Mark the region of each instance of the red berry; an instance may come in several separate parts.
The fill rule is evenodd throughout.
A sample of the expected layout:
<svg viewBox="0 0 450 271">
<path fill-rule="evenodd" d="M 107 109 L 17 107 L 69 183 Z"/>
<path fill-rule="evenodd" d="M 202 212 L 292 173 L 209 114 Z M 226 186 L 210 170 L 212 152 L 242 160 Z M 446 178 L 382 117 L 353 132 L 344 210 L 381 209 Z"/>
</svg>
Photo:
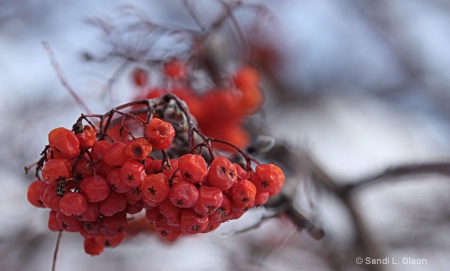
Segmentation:
<svg viewBox="0 0 450 271">
<path fill-rule="evenodd" d="M 154 224 L 157 232 L 161 237 L 167 240 L 171 241 L 175 240 L 182 235 L 182 232 L 179 226 L 171 226 L 167 224 L 167 220 L 161 214 L 157 214 Z"/>
<path fill-rule="evenodd" d="M 59 203 L 61 199 L 62 198 L 58 196 L 56 192 L 56 187 L 50 185 L 46 187 L 43 193 L 41 198 L 44 205 L 52 210 L 60 212 L 59 211 Z"/>
<path fill-rule="evenodd" d="M 168 184 L 167 178 L 164 174 L 160 173 L 146 176 L 141 185 L 141 189 L 144 200 L 149 200 L 152 202 L 158 203 L 166 199 L 170 191 L 169 182 Z"/>
<path fill-rule="evenodd" d="M 94 237 L 100 234 L 101 219 L 97 219 L 94 221 L 87 221 L 83 222 L 82 227 L 86 235 L 88 235 L 92 237 Z"/>
<path fill-rule="evenodd" d="M 124 232 L 128 222 L 127 217 L 125 212 L 119 212 L 112 216 L 107 217 L 103 217 L 102 222 L 100 228 L 100 232 L 107 236 L 118 236 L 123 232 Z"/>
<path fill-rule="evenodd" d="M 105 154 L 112 146 L 113 145 L 109 142 L 104 140 L 98 140 L 100 141 L 96 141 L 91 150 L 91 155 L 94 161 L 98 161 L 102 159 Z"/>
<path fill-rule="evenodd" d="M 139 161 L 145 159 L 152 151 L 152 146 L 148 140 L 144 138 L 140 137 L 132 140 L 126 143 L 124 151 L 124 154 L 129 158 L 133 160 L 137 160 Z"/>
<path fill-rule="evenodd" d="M 176 206 L 180 207 L 181 208 L 189 208 L 193 207 L 196 203 L 198 198 L 198 191 L 196 187 L 192 184 L 188 182 L 181 180 L 178 184 L 174 185 L 170 191 L 169 196 L 170 201 Z"/>
<path fill-rule="evenodd" d="M 124 183 L 125 182 L 121 179 L 120 174 L 121 168 L 115 168 L 113 169 L 107 173 L 106 178 L 110 186 L 111 190 L 112 190 L 118 193 L 125 193 L 131 189 L 131 187 Z"/>
<path fill-rule="evenodd" d="M 121 142 L 115 142 L 112 146 L 112 147 L 107 150 L 104 155 L 102 161 L 106 164 L 110 166 L 121 166 L 129 159 L 124 155 L 125 144 Z"/>
<path fill-rule="evenodd" d="M 86 211 L 87 209 L 87 203 L 85 198 L 80 193 L 72 192 L 66 192 L 59 202 L 59 207 L 61 212 L 66 215 L 69 216 L 75 215 L 76 216 L 80 215 Z"/>
<path fill-rule="evenodd" d="M 181 229 L 184 233 L 191 234 L 201 233 L 201 232 L 205 231 L 209 223 L 209 221 L 208 216 L 202 216 L 198 214 L 191 209 L 183 209 L 181 213 L 181 223 L 180 225 Z"/>
<path fill-rule="evenodd" d="M 130 204 L 134 204 L 139 201 L 143 199 L 142 192 L 140 186 L 136 187 L 131 188 L 127 193 L 126 191 L 127 202 Z"/>
<path fill-rule="evenodd" d="M 245 204 L 254 202 L 255 201 L 256 191 L 257 191 L 255 185 L 251 182 L 247 180 L 243 180 L 241 181 L 236 183 L 231 189 L 231 194 L 232 200 L 238 203 L 245 203 Z"/>
<path fill-rule="evenodd" d="M 104 246 L 100 245 L 96 240 L 95 238 L 85 238 L 84 241 L 84 247 L 85 253 L 90 254 L 88 255 L 95 256 L 100 255 L 103 251 L 104 250 Z"/>
<path fill-rule="evenodd" d="M 63 181 L 71 177 L 72 175 L 72 171 L 70 170 L 71 166 L 69 162 L 65 159 L 54 159 L 46 162 L 42 170 L 42 176 L 43 180 L 49 184 L 53 184 L 56 185 L 56 182 Z"/>
<path fill-rule="evenodd" d="M 82 227 L 83 222 L 76 218 L 71 216 L 67 216 L 60 212 L 57 212 L 56 217 L 57 222 L 60 227 L 65 231 L 72 232 L 79 232 Z"/>
<path fill-rule="evenodd" d="M 42 189 L 45 189 L 46 187 L 42 181 L 37 180 L 30 183 L 30 184 L 27 191 L 27 198 L 30 203 L 34 206 L 40 208 L 45 208 L 45 206 L 41 198 Z"/>
<path fill-rule="evenodd" d="M 201 155 L 193 154 L 187 154 L 182 156 L 178 160 L 178 167 L 182 176 L 183 180 L 187 181 L 193 184 L 202 184 L 208 174 L 208 171 L 206 163 L 204 159 Z"/>
<path fill-rule="evenodd" d="M 89 202 L 99 202 L 105 199 L 109 195 L 110 191 L 110 189 L 108 183 L 104 177 L 97 175 L 85 178 L 81 181 L 80 187 L 84 194 L 86 198 Z"/>
<path fill-rule="evenodd" d="M 172 226 L 179 226 L 180 224 L 180 219 L 181 211 L 182 209 L 172 204 L 169 199 L 165 199 L 159 206 L 158 209 L 163 216 L 167 219 L 167 224 L 171 225 Z"/>
<path fill-rule="evenodd" d="M 136 214 L 142 211 L 142 210 L 144 206 L 144 202 L 141 200 L 139 201 L 138 201 L 134 204 L 127 204 L 127 206 L 125 210 L 127 214 Z"/>
<path fill-rule="evenodd" d="M 135 68 L 132 73 L 132 79 L 135 85 L 140 87 L 145 86 L 148 82 L 148 75 L 146 71 L 142 68 L 138 67 L 139 68 Z"/>
<path fill-rule="evenodd" d="M 108 247 L 112 248 L 116 247 L 123 241 L 125 237 L 125 233 L 123 232 L 116 236 L 110 237 L 103 235 L 99 235 L 95 237 L 96 242 L 97 242 L 101 245 L 105 245 L 103 246 Z"/>
<path fill-rule="evenodd" d="M 226 195 L 223 195 L 223 201 L 221 205 L 213 214 L 209 215 L 210 222 L 218 222 L 216 221 L 224 222 L 228 220 L 227 216 L 231 209 L 231 202 L 230 198 Z"/>
<path fill-rule="evenodd" d="M 185 64 L 181 61 L 176 59 L 172 59 L 164 63 L 164 68 L 163 66 L 164 73 L 166 76 L 174 80 L 183 80 L 186 76 L 186 68 Z"/>
<path fill-rule="evenodd" d="M 88 222 L 96 221 L 98 218 L 100 213 L 99 210 L 99 205 L 100 204 L 96 203 L 87 202 L 87 207 L 86 211 L 82 213 L 79 217 L 79 219 L 83 221 Z"/>
<path fill-rule="evenodd" d="M 111 216 L 115 214 L 124 210 L 126 209 L 127 203 L 126 195 L 125 194 L 121 194 L 111 191 L 106 199 L 100 202 L 99 205 L 99 210 L 102 215 L 107 216 Z"/>
<path fill-rule="evenodd" d="M 211 187 L 203 186 L 198 189 L 199 194 L 197 202 L 193 209 L 197 214 L 202 215 L 209 215 L 213 213 L 222 205 L 223 199 L 223 194 L 220 189 L 216 187 Z"/>
<path fill-rule="evenodd" d="M 146 175 L 145 173 L 144 166 L 140 163 L 136 161 L 128 160 L 128 161 L 124 163 L 120 171 L 120 177 L 123 183 L 131 187 L 136 187 L 140 185 Z"/>
<path fill-rule="evenodd" d="M 255 206 L 260 206 L 265 204 L 269 198 L 269 192 L 263 192 L 257 191 L 255 198 Z"/>
<path fill-rule="evenodd" d="M 235 165 L 232 164 L 228 158 L 221 156 L 222 157 L 217 157 L 211 162 L 209 171 L 208 175 L 209 183 L 213 186 L 220 188 L 222 190 L 226 190 L 233 186 L 236 181 L 238 174 Z"/>
<path fill-rule="evenodd" d="M 68 159 L 73 158 L 79 155 L 80 151 L 80 144 L 78 138 L 69 130 L 62 127 L 53 129 L 48 136 L 49 144 L 53 149 L 63 157 Z"/>
<path fill-rule="evenodd" d="M 92 147 L 93 147 L 96 142 L 96 131 L 93 127 L 89 125 L 85 125 L 82 132 L 81 133 L 77 133 L 75 134 L 79 141 L 81 150 L 86 150 Z"/>
<path fill-rule="evenodd" d="M 56 218 L 57 212 L 53 210 L 51 210 L 49 214 L 48 224 L 48 228 L 52 231 L 56 232 L 60 230 L 62 230 L 62 228 L 58 223 Z"/>
<path fill-rule="evenodd" d="M 153 148 L 157 150 L 163 150 L 168 148 L 171 144 L 175 136 L 175 131 L 171 123 L 162 120 L 158 118 L 152 118 L 146 126 L 144 133 L 145 137 L 150 141 Z"/>
<path fill-rule="evenodd" d="M 283 172 L 281 168 L 274 164 L 260 164 L 255 168 L 256 174 L 253 176 L 252 181 L 255 185 L 258 191 L 263 192 L 269 192 L 271 196 L 276 194 L 280 192 L 283 185 L 285 181 L 285 177 Z"/>
</svg>

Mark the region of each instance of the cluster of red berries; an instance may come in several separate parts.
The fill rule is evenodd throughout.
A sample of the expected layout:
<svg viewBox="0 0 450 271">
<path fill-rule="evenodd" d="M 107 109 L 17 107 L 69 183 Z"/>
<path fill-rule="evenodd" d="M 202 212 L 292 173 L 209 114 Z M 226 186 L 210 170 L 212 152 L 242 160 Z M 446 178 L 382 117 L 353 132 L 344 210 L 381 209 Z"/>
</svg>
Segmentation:
<svg viewBox="0 0 450 271">
<path fill-rule="evenodd" d="M 143 90 L 139 97 L 152 98 L 158 97 L 166 93 L 173 93 L 185 101 L 191 113 L 197 121 L 199 129 L 206 135 L 211 137 L 223 139 L 241 148 L 247 146 L 249 142 L 249 136 L 243 127 L 243 122 L 248 115 L 254 113 L 259 109 L 263 102 L 263 94 L 259 86 L 260 81 L 259 74 L 255 69 L 249 66 L 243 66 L 237 69 L 232 76 L 224 77 L 221 83 L 221 87 L 214 86 L 203 93 L 199 93 L 193 90 L 189 83 L 189 72 L 188 65 L 182 61 L 177 59 L 173 59 L 164 63 L 161 72 L 165 78 L 164 82 L 169 82 L 165 86 L 156 88 L 154 87 L 149 87 L 149 81 L 147 73 L 142 68 L 138 68 L 133 71 L 133 82 Z M 225 150 L 232 151 L 228 146 L 219 145 L 215 147 L 227 149 Z"/>
<path fill-rule="evenodd" d="M 232 219 L 236 219 L 252 207 L 265 204 L 269 197 L 279 193 L 284 183 L 284 175 L 282 170 L 274 164 L 260 164 L 231 143 L 207 137 L 197 131 L 196 127 L 189 126 L 188 141 L 190 152 L 169 157 L 167 150 L 182 149 L 173 139 L 184 136 L 176 131 L 171 123 L 162 119 L 162 115 L 158 115 L 159 107 L 169 105 L 171 100 L 175 100 L 180 107 L 185 106 L 176 96 L 166 95 L 162 98 L 134 102 L 116 108 L 104 115 L 82 115 L 73 126 L 72 130 L 60 127 L 51 131 L 48 136 L 48 143 L 36 165 L 37 180 L 30 184 L 28 190 L 28 201 L 36 207 L 51 209 L 48 222 L 49 229 L 53 231 L 79 232 L 85 239 L 84 246 L 86 253 L 93 255 L 99 255 L 105 247 L 114 247 L 120 244 L 124 238 L 129 220 L 145 210 L 145 215 L 150 227 L 166 240 L 174 240 L 184 234 L 206 233 L 215 229 L 222 223 Z M 234 163 L 224 156 L 217 155 L 211 142 L 218 142 L 238 149 L 247 161 L 245 165 Z M 145 119 L 140 118 L 141 111 L 124 112 L 120 109 L 145 104 L 148 112 Z M 114 134 L 109 132 L 116 125 L 129 136 L 118 139 Z M 203 141 L 194 145 L 192 132 L 197 132 Z M 96 126 L 89 118 L 98 118 L 100 122 Z M 132 131 L 129 121 L 133 121 L 138 125 Z M 184 108 L 187 120 L 191 123 L 188 111 Z M 201 152 L 204 147 L 209 151 L 205 154 Z M 252 162 L 256 163 L 255 170 L 251 166 Z M 114 120 L 113 114 L 121 115 Z M 83 120 L 89 122 L 85 126 Z"/>
</svg>

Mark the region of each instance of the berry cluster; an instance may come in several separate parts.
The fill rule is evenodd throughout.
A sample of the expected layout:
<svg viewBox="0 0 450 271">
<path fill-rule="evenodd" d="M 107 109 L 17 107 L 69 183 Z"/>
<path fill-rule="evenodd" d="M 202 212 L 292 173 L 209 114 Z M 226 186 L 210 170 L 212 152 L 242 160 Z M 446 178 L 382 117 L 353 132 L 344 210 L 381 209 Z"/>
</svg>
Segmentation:
<svg viewBox="0 0 450 271">
<path fill-rule="evenodd" d="M 198 123 L 198 127 L 205 135 L 216 138 L 220 138 L 234 144 L 240 148 L 247 146 L 249 142 L 249 136 L 242 126 L 243 122 L 248 115 L 257 111 L 263 103 L 263 94 L 259 86 L 259 74 L 255 69 L 248 66 L 243 66 L 237 69 L 232 76 L 228 76 L 221 79 L 220 87 L 215 84 L 201 93 L 196 92 L 191 85 L 192 78 L 189 75 L 189 64 L 175 58 L 164 63 L 161 68 L 161 73 L 164 78 L 165 86 L 156 88 L 149 86 L 150 84 L 147 73 L 142 68 L 138 68 L 133 71 L 132 75 L 134 83 L 141 89 L 145 98 L 153 98 L 158 97 L 166 93 L 172 93 L 184 100 Z M 230 151 L 232 149 L 223 145 L 215 146 Z"/>
<path fill-rule="evenodd" d="M 28 190 L 28 201 L 36 207 L 51 209 L 47 226 L 53 231 L 79 232 L 85 239 L 84 247 L 87 254 L 99 255 L 105 247 L 114 247 L 120 244 L 124 238 L 129 220 L 143 211 L 151 227 L 165 240 L 174 240 L 184 234 L 206 233 L 215 229 L 222 223 L 239 217 L 251 208 L 265 204 L 269 197 L 279 193 L 284 183 L 284 172 L 275 164 L 260 164 L 233 144 L 223 140 L 206 137 L 194 125 L 188 109 L 182 101 L 172 94 L 167 94 L 159 98 L 132 102 L 115 108 L 103 115 L 82 115 L 70 130 L 62 127 L 52 130 L 48 136 L 48 144 L 42 153 L 41 159 L 35 164 L 37 180 L 30 184 Z M 234 149 L 243 156 L 243 163 L 239 164 L 220 154 L 214 148 L 213 143 L 222 144 Z M 168 112 L 174 112 L 173 106 L 180 110 L 184 118 L 179 118 L 179 123 L 172 123 L 164 119 Z M 174 126 L 182 127 L 181 123 L 188 123 L 186 132 L 177 132 Z M 186 145 L 190 148 L 188 152 L 184 152 Z M 253 170 L 252 163 L 257 164 Z"/>
</svg>

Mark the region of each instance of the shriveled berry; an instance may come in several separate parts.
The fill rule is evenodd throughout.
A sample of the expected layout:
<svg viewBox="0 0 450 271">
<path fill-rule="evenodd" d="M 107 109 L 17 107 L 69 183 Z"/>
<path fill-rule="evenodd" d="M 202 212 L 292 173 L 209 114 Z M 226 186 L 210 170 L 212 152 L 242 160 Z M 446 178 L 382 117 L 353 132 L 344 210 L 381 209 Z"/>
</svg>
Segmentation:
<svg viewBox="0 0 450 271">
<path fill-rule="evenodd" d="M 276 194 L 280 192 L 283 186 L 285 181 L 285 177 L 283 172 L 281 168 L 274 164 L 260 164 L 255 168 L 256 173 L 251 180 L 255 185 L 258 191 L 263 192 L 269 192 L 271 196 Z"/>
<path fill-rule="evenodd" d="M 201 233 L 201 232 L 205 231 L 209 223 L 209 221 L 208 216 L 202 216 L 198 214 L 191 209 L 183 209 L 181 213 L 181 223 L 180 225 L 181 229 L 184 233 L 191 234 Z"/>
<path fill-rule="evenodd" d="M 188 154 L 181 156 L 178 160 L 178 167 L 180 171 L 181 175 L 184 180 L 193 184 L 199 184 L 203 183 L 205 179 L 208 174 L 208 171 L 206 163 L 204 159 L 201 155 L 193 154 Z"/>
<path fill-rule="evenodd" d="M 196 203 L 198 198 L 198 191 L 196 187 L 192 184 L 188 182 L 181 180 L 180 182 L 172 187 L 169 194 L 169 198 L 172 203 L 173 204 L 181 208 L 189 208 L 193 207 Z"/>
<path fill-rule="evenodd" d="M 208 215 L 212 214 L 222 205 L 223 199 L 223 194 L 221 190 L 217 187 L 211 187 L 203 186 L 198 189 L 199 195 L 196 204 L 193 209 L 197 214 L 202 215 Z"/>
<path fill-rule="evenodd" d="M 80 151 L 80 144 L 78 138 L 69 130 L 62 127 L 53 129 L 49 134 L 48 137 L 50 147 L 51 147 L 63 157 L 68 159 L 73 158 L 79 155 Z"/>
<path fill-rule="evenodd" d="M 36 180 L 31 183 L 28 187 L 27 194 L 27 198 L 30 203 L 34 206 L 40 208 L 45 208 L 45 206 L 41 198 L 41 194 L 42 192 L 41 190 L 46 188 L 42 181 Z"/>
<path fill-rule="evenodd" d="M 146 139 L 142 137 L 140 137 L 132 140 L 126 143 L 124 151 L 125 155 L 129 158 L 133 160 L 137 160 L 139 161 L 145 159 L 152 151 L 152 146 L 150 142 Z"/>
<path fill-rule="evenodd" d="M 103 200 L 108 196 L 110 192 L 110 188 L 107 181 L 104 177 L 97 175 L 85 178 L 81 181 L 80 187 L 84 194 L 86 198 L 89 202 L 99 202 Z"/>
<path fill-rule="evenodd" d="M 169 182 L 168 184 L 167 178 L 164 174 L 160 173 L 156 174 L 145 176 L 144 180 L 141 185 L 141 188 L 144 200 L 148 199 L 149 200 L 156 203 L 161 202 L 166 199 L 170 191 Z"/>
<path fill-rule="evenodd" d="M 157 150 L 163 150 L 168 148 L 171 144 L 175 136 L 175 131 L 171 123 L 162 120 L 158 118 L 152 118 L 146 126 L 144 132 L 144 136 L 150 141 L 153 148 Z"/>
<path fill-rule="evenodd" d="M 66 215 L 69 216 L 75 215 L 76 216 L 80 215 L 86 211 L 87 209 L 87 202 L 84 196 L 79 193 L 73 192 L 68 192 L 64 194 L 59 203 L 59 207 L 61 212 Z"/>
<path fill-rule="evenodd" d="M 228 158 L 221 156 L 222 157 L 217 157 L 211 162 L 209 171 L 208 175 L 208 179 L 211 185 L 219 188 L 222 190 L 226 190 L 233 186 L 236 181 L 238 174 L 235 166 Z"/>
<path fill-rule="evenodd" d="M 144 166 L 140 163 L 136 161 L 128 160 L 128 161 L 124 163 L 120 171 L 120 177 L 123 183 L 131 187 L 135 187 L 140 186 L 146 174 L 145 173 Z"/>
</svg>

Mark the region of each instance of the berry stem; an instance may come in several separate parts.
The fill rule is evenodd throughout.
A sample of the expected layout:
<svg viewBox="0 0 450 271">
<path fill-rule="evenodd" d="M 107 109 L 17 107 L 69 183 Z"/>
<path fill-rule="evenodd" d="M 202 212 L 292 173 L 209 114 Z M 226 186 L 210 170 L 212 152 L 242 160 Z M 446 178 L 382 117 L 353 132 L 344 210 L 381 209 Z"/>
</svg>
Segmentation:
<svg viewBox="0 0 450 271">
<path fill-rule="evenodd" d="M 54 251 L 53 256 L 52 266 L 51 271 L 55 271 L 56 269 L 56 264 L 57 256 L 59 249 L 59 247 L 62 235 L 62 231 L 61 229 L 58 233 L 58 234 Z"/>
</svg>

